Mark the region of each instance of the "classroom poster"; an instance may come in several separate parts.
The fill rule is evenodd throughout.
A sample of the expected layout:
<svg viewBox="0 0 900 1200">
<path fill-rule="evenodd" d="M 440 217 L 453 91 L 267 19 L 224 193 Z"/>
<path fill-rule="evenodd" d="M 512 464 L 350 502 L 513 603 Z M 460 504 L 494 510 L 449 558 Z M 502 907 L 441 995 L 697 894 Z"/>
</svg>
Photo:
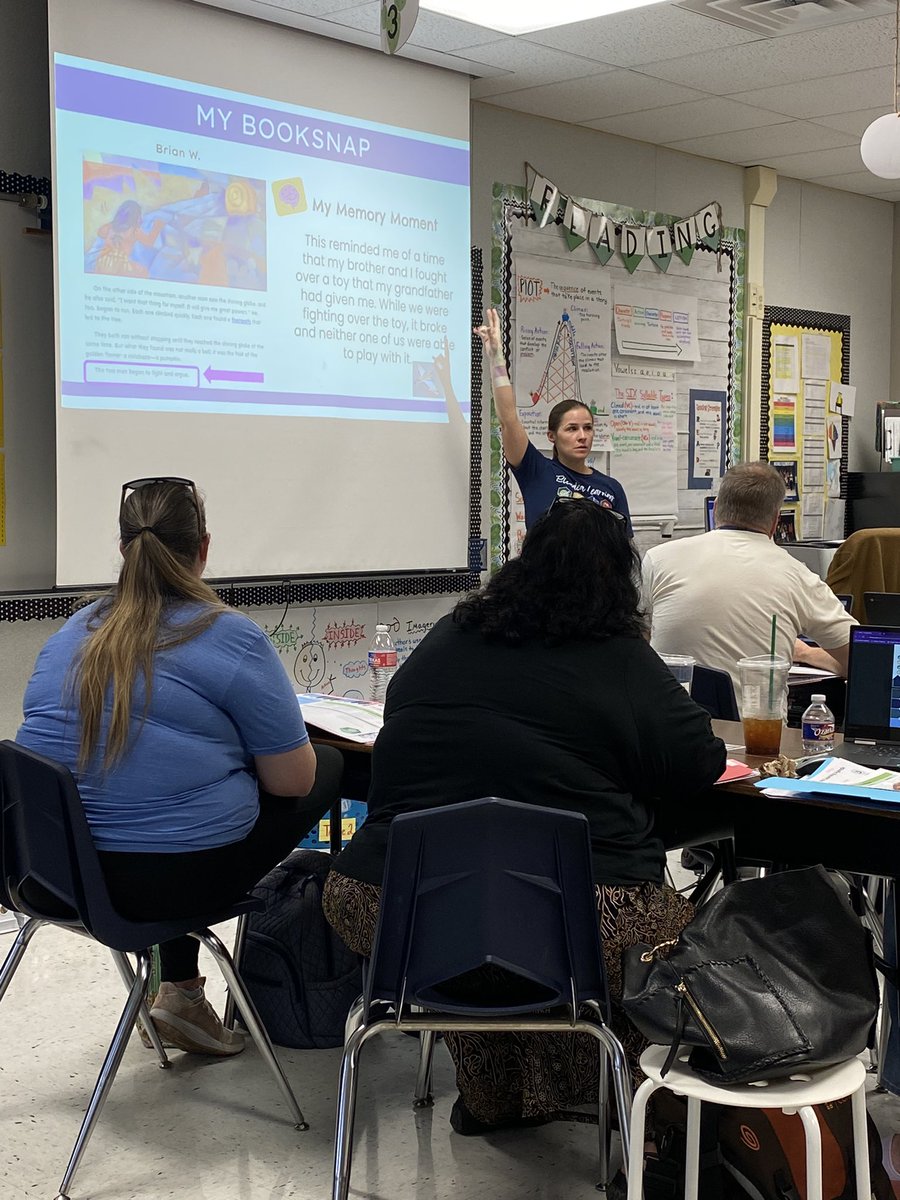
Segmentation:
<svg viewBox="0 0 900 1200">
<path fill-rule="evenodd" d="M 699 361 L 701 357 L 698 333 L 698 307 L 696 298 L 653 289 L 616 284 L 614 295 L 614 312 L 616 343 L 619 354 L 673 361 Z"/>
<path fill-rule="evenodd" d="M 601 441 L 610 440 L 610 473 L 622 484 L 636 513 L 677 514 L 677 468 L 675 371 L 669 368 L 614 361 L 613 367 L 612 399 L 607 409 L 598 415 L 596 422 Z"/>
<path fill-rule="evenodd" d="M 721 391 L 709 391 L 691 388 L 689 393 L 688 446 L 688 487 L 692 489 L 710 489 L 715 481 L 724 474 L 725 462 L 724 430 L 725 424 L 726 394 Z"/>
<path fill-rule="evenodd" d="M 532 442 L 540 448 L 549 448 L 546 417 L 557 402 L 574 398 L 597 412 L 610 401 L 611 286 L 606 273 L 567 259 L 548 259 L 516 254 L 514 263 L 515 311 L 514 330 L 515 344 L 514 383 L 519 416 Z"/>
</svg>

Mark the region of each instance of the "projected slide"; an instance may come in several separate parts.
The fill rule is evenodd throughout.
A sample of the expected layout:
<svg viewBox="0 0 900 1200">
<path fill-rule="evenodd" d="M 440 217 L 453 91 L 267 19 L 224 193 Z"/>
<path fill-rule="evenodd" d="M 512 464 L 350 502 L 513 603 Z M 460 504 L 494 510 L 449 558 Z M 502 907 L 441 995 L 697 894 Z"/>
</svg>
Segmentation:
<svg viewBox="0 0 900 1200">
<path fill-rule="evenodd" d="M 470 323 L 469 240 L 468 143 L 56 54 L 55 67 L 61 390 L 63 407 L 143 411 L 241 413 L 445 422 L 468 416 Z"/>
</svg>

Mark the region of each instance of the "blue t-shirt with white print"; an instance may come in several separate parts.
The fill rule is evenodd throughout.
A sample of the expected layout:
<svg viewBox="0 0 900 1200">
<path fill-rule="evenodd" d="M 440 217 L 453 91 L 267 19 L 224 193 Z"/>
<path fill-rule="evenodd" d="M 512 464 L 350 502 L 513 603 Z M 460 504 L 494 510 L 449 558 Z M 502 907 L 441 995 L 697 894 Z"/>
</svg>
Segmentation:
<svg viewBox="0 0 900 1200">
<path fill-rule="evenodd" d="M 77 781 L 94 840 L 99 849 L 124 852 L 180 853 L 226 845 L 243 839 L 254 826 L 260 808 L 252 757 L 289 751 L 309 741 L 292 685 L 267 636 L 253 621 L 238 612 L 225 612 L 195 638 L 155 654 L 150 702 L 146 709 L 143 677 L 136 682 L 131 707 L 131 730 L 125 756 L 105 773 L 102 767 L 104 739 L 111 707 L 108 694 L 99 749 L 85 773 L 78 772 L 79 722 L 72 670 L 97 605 L 80 610 L 43 646 L 24 697 L 24 721 L 15 739 L 21 744 L 70 768 Z M 165 617 L 173 627 L 188 621 L 202 610 L 193 603 L 172 604 Z"/>
<path fill-rule="evenodd" d="M 596 470 L 584 474 L 570 470 L 557 460 L 546 457 L 529 441 L 523 458 L 517 467 L 510 467 L 520 487 L 524 501 L 526 528 L 530 528 L 535 521 L 546 512 L 557 496 L 577 493 L 617 512 L 626 517 L 629 536 L 633 536 L 627 499 L 623 488 L 617 480 Z"/>
</svg>

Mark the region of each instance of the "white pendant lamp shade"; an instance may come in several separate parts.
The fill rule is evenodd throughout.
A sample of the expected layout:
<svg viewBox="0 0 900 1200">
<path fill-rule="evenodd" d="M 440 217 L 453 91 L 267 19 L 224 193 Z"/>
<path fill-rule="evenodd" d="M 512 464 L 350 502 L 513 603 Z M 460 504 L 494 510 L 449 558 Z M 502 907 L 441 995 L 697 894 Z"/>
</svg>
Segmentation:
<svg viewBox="0 0 900 1200">
<path fill-rule="evenodd" d="M 900 113 L 894 112 L 880 117 L 871 123 L 862 135 L 860 151 L 863 162 L 868 170 L 877 176 L 889 179 L 900 179 Z"/>
</svg>

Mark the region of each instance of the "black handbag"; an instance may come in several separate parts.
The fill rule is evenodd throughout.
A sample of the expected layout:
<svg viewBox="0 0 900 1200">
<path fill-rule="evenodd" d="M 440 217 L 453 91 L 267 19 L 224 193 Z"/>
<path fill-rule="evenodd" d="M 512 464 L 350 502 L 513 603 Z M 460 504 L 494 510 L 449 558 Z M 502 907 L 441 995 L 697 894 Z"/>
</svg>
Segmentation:
<svg viewBox="0 0 900 1200">
<path fill-rule="evenodd" d="M 782 1076 L 798 1067 L 819 1068 L 855 1056 L 868 1046 L 878 1007 L 878 989 L 870 937 L 837 884 L 820 865 L 729 884 L 700 909 L 678 938 L 655 947 L 636 945 L 624 956 L 623 1007 L 634 1025 L 653 1043 L 672 1046 L 662 1072 L 666 1074 L 681 1046 L 691 1046 L 690 1067 L 711 1082 L 733 1083 Z"/>
</svg>

